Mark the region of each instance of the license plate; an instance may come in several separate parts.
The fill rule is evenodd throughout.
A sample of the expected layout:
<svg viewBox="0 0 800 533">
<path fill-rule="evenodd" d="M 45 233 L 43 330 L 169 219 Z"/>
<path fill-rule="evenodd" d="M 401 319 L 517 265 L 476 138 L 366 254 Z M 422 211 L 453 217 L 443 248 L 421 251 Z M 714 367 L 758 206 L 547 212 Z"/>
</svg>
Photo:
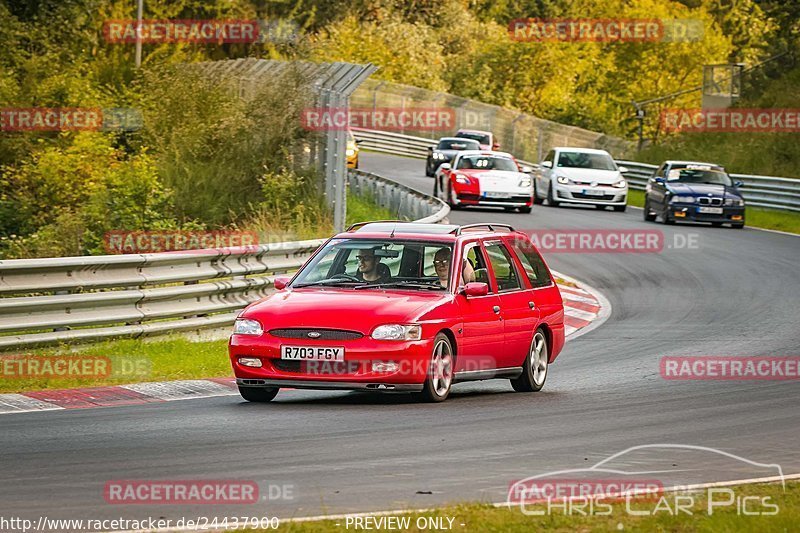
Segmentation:
<svg viewBox="0 0 800 533">
<path fill-rule="evenodd" d="M 717 214 L 722 214 L 723 212 L 723 208 L 719 207 L 715 207 L 699 206 L 698 208 L 698 212 L 700 213 Z"/>
<path fill-rule="evenodd" d="M 293 346 L 281 345 L 281 359 L 286 360 L 311 360 L 334 361 L 344 361 L 344 347 L 303 346 Z"/>
<path fill-rule="evenodd" d="M 496 192 L 485 192 L 484 195 L 487 198 L 511 198 L 511 193 Z"/>
<path fill-rule="evenodd" d="M 583 194 L 587 196 L 604 196 L 605 192 L 603 190 L 597 189 L 583 189 Z"/>
</svg>

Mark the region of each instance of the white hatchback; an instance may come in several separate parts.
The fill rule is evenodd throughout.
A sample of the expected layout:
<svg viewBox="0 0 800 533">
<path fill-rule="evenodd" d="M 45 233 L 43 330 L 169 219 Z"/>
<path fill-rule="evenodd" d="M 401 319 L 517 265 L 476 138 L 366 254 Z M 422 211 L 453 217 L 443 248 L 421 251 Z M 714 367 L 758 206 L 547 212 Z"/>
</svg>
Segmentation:
<svg viewBox="0 0 800 533">
<path fill-rule="evenodd" d="M 625 211 L 627 202 L 628 185 L 622 173 L 628 170 L 623 167 L 618 167 L 609 153 L 603 150 L 567 147 L 556 147 L 550 151 L 534 173 L 534 195 L 536 203 L 542 203 L 546 199 L 550 206 L 557 207 L 562 203 L 587 204 L 603 209 L 607 206 L 612 206 L 615 211 Z"/>
</svg>

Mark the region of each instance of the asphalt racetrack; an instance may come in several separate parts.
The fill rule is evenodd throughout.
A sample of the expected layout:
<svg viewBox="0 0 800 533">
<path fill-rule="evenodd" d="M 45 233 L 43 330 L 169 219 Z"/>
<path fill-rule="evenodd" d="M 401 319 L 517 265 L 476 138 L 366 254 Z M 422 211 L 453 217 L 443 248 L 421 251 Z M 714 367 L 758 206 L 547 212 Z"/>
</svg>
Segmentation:
<svg viewBox="0 0 800 533">
<path fill-rule="evenodd" d="M 800 238 L 750 229 L 738 230 L 697 225 L 666 226 L 643 222 L 641 209 L 620 213 L 585 208 L 536 206 L 529 216 L 489 209 L 453 211 L 450 222 L 504 221 L 520 229 L 645 229 L 664 231 L 664 249 L 659 253 L 564 253 L 545 255 L 551 267 L 586 282 L 603 293 L 612 304 L 612 315 L 602 326 L 570 342 L 550 370 L 542 393 L 516 394 L 506 380 L 457 385 L 444 404 L 421 404 L 404 397 L 341 392 L 283 391 L 271 404 L 249 404 L 234 396 L 125 407 L 14 414 L 0 417 L 0 498 L 4 515 L 36 518 L 40 516 L 80 518 L 222 516 L 293 516 L 423 507 L 461 501 L 503 501 L 511 481 L 554 470 L 584 468 L 633 446 L 666 443 L 716 448 L 752 462 L 687 449 L 639 450 L 615 459 L 617 467 L 659 472 L 678 483 L 746 479 L 776 474 L 752 463 L 779 464 L 786 475 L 800 473 L 800 383 L 796 381 L 676 381 L 660 377 L 660 357 L 679 355 L 800 356 Z M 123 479 L 196 479 L 252 479 L 259 484 L 263 500 L 251 506 L 110 505 L 103 498 L 105 482 Z M 424 177 L 424 161 L 362 152 L 361 167 L 431 194 L 433 179 Z"/>
</svg>

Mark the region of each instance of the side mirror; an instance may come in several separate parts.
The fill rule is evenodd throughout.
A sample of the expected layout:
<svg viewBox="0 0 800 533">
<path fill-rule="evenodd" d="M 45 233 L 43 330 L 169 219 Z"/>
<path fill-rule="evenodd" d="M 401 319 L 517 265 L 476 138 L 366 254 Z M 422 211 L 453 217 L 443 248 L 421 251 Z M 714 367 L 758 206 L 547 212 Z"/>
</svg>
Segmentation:
<svg viewBox="0 0 800 533">
<path fill-rule="evenodd" d="M 433 145 L 428 147 L 428 151 L 431 152 L 438 147 L 436 146 L 438 145 Z"/>
<path fill-rule="evenodd" d="M 356 139 L 355 142 L 357 145 L 362 143 L 366 140 L 364 139 Z"/>
<path fill-rule="evenodd" d="M 450 163 L 442 163 L 439 167 L 440 169 L 447 170 L 452 168 Z"/>
<path fill-rule="evenodd" d="M 662 177 L 655 177 L 654 180 L 655 183 L 661 184 L 665 184 L 666 182 L 664 178 Z"/>
<path fill-rule="evenodd" d="M 547 168 L 552 168 L 553 165 L 551 161 L 544 161 L 542 162 L 541 162 L 540 166 Z"/>
<path fill-rule="evenodd" d="M 464 294 L 469 297 L 484 296 L 488 294 L 488 284 L 481 282 L 471 282 L 466 284 L 464 288 Z"/>
<path fill-rule="evenodd" d="M 746 184 L 742 181 L 734 181 L 734 186 L 738 188 L 744 187 L 745 185 Z"/>
<path fill-rule="evenodd" d="M 500 146 L 501 145 L 497 142 L 494 142 L 492 145 L 492 150 L 499 150 Z"/>
<path fill-rule="evenodd" d="M 521 165 L 520 167 L 520 171 L 524 173 L 529 173 L 533 172 L 534 169 L 532 167 L 525 165 Z"/>
<path fill-rule="evenodd" d="M 623 166 L 619 166 L 618 169 L 620 173 L 625 173 L 629 172 L 629 170 L 628 168 Z"/>
<path fill-rule="evenodd" d="M 286 277 L 275 277 L 273 283 L 274 287 L 278 290 L 283 290 L 287 285 L 291 279 L 292 278 Z"/>
</svg>

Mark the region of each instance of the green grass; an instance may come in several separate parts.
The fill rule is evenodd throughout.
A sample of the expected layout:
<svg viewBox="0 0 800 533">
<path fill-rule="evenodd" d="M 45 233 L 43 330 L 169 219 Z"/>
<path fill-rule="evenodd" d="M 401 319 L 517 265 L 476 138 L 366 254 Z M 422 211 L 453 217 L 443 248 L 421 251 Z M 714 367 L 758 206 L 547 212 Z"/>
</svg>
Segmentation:
<svg viewBox="0 0 800 533">
<path fill-rule="evenodd" d="M 776 230 L 800 234 L 800 213 L 776 211 L 776 210 L 754 207 L 747 207 L 745 217 L 747 226 Z M 628 205 L 639 207 L 644 207 L 644 191 L 634 190 L 629 190 L 628 201 Z"/>
<path fill-rule="evenodd" d="M 17 372 L 6 364 L 3 368 L 0 381 L 0 392 L 18 392 L 47 389 L 81 388 L 151 381 L 161 381 L 232 376 L 225 340 L 194 342 L 181 338 L 176 338 L 157 341 L 133 339 L 125 339 L 87 345 L 24 351 L 24 356 L 49 357 L 54 361 L 70 357 L 85 358 L 94 361 L 99 360 L 100 369 L 104 363 L 108 371 L 79 376 L 50 376 L 16 378 Z M 0 359 L 7 361 L 23 355 L 4 354 Z"/>
<path fill-rule="evenodd" d="M 779 484 L 763 484 L 734 487 L 734 503 L 737 497 L 753 496 L 759 500 L 749 500 L 748 509 L 770 512 L 772 508 L 759 505 L 763 502 L 779 506 L 775 516 L 751 516 L 737 515 L 736 503 L 725 507 L 715 507 L 712 514 L 708 515 L 706 492 L 692 493 L 692 504 L 683 507 L 693 514 L 675 513 L 675 495 L 667 492 L 663 497 L 671 512 L 658 501 L 631 501 L 630 508 L 637 511 L 647 511 L 650 516 L 632 516 L 626 513 L 624 502 L 614 504 L 607 516 L 592 515 L 580 516 L 575 513 L 569 516 L 562 510 L 554 510 L 550 516 L 527 516 L 518 508 L 497 508 L 490 505 L 470 504 L 445 507 L 428 512 L 396 515 L 411 517 L 410 528 L 399 530 L 411 532 L 437 530 L 416 528 L 416 520 L 420 517 L 444 517 L 444 525 L 448 524 L 447 518 L 452 518 L 452 530 L 459 532 L 528 532 L 542 530 L 567 533 L 576 531 L 695 532 L 741 532 L 757 531 L 761 533 L 796 531 L 800 520 L 800 482 L 787 483 L 785 494 Z M 352 521 L 347 528 L 345 519 L 309 522 L 285 523 L 277 530 L 292 533 L 319 532 L 342 533 L 348 531 L 366 531 L 354 527 Z M 719 492 L 714 501 L 721 501 L 727 496 Z M 530 509 L 543 509 L 539 506 Z"/>
<path fill-rule="evenodd" d="M 389 209 L 380 206 L 375 203 L 373 199 L 367 196 L 358 196 L 348 191 L 346 220 L 348 224 L 372 220 L 395 220 L 396 214 Z"/>
</svg>

